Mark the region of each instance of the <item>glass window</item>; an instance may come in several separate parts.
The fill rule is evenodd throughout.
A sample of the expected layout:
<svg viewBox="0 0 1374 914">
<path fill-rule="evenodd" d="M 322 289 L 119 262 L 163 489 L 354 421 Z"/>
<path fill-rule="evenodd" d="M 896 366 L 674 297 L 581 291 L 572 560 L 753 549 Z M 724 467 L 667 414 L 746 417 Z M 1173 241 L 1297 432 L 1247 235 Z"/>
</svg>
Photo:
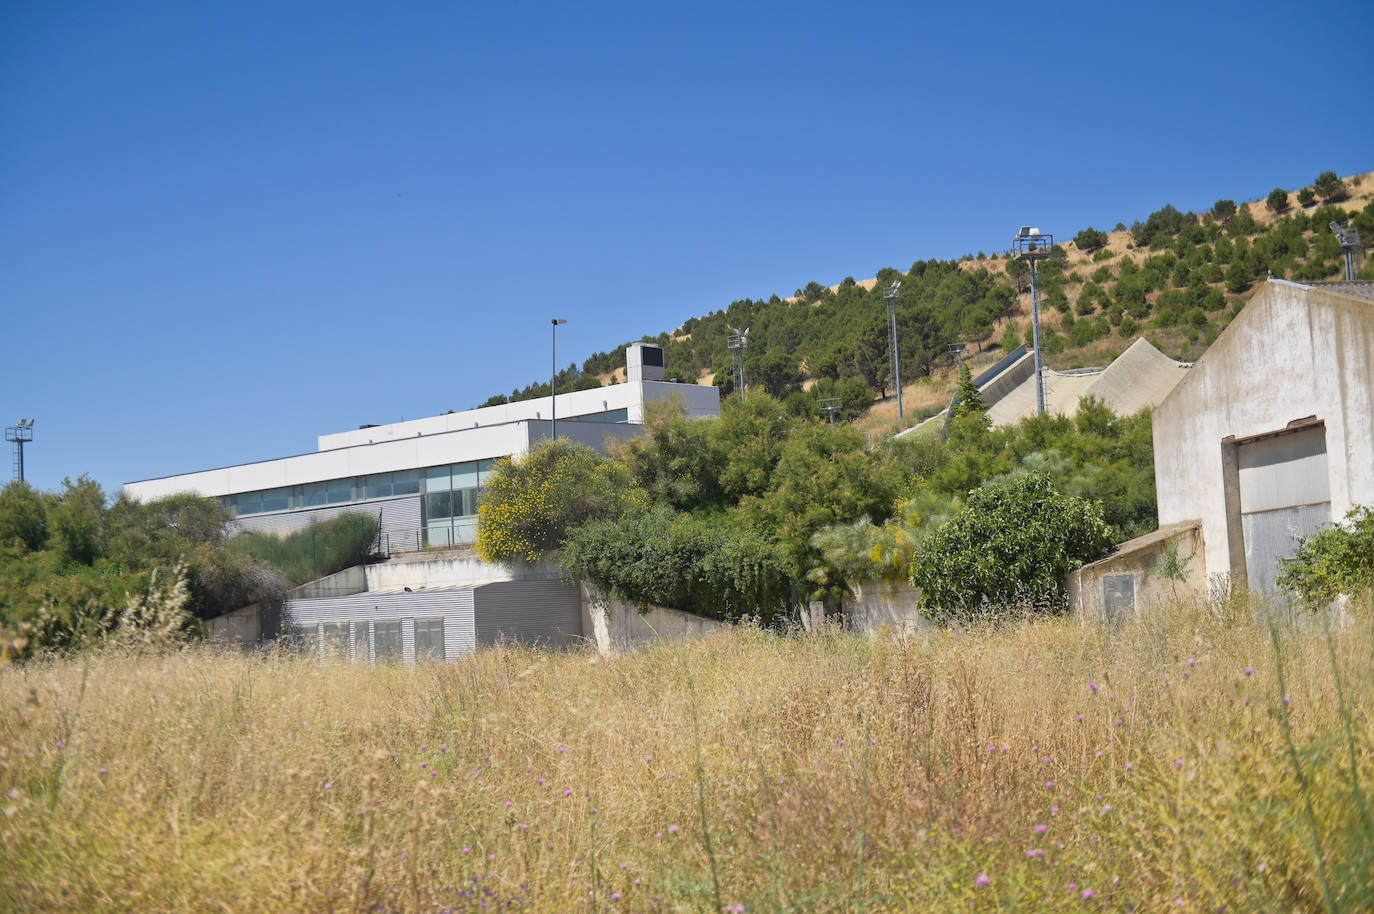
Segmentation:
<svg viewBox="0 0 1374 914">
<path fill-rule="evenodd" d="M 323 505 L 327 503 L 327 483 L 321 482 L 307 484 L 303 486 L 303 503 L 306 507 Z"/>
<path fill-rule="evenodd" d="M 454 521 L 453 539 L 455 544 L 471 544 L 476 541 L 477 531 L 477 520 L 473 517 Z"/>
<path fill-rule="evenodd" d="M 431 492 L 448 491 L 451 487 L 451 474 L 449 465 L 428 468 L 425 472 L 425 492 Z"/>
<path fill-rule="evenodd" d="M 366 662 L 370 660 L 369 637 L 369 623 L 365 620 L 353 622 L 353 656 L 355 660 Z"/>
<path fill-rule="evenodd" d="M 353 477 L 344 479 L 330 480 L 327 484 L 327 503 L 333 504 L 350 502 L 354 500 L 353 495 Z"/>
<path fill-rule="evenodd" d="M 479 476 L 479 485 L 485 485 L 490 481 L 490 477 L 494 471 L 498 459 L 485 459 L 478 462 Z"/>
<path fill-rule="evenodd" d="M 449 521 L 444 521 L 438 524 L 432 524 L 427 527 L 426 540 L 427 545 L 434 547 L 448 547 L 453 545 L 453 530 Z"/>
<path fill-rule="evenodd" d="M 452 493 L 446 492 L 431 492 L 425 496 L 425 514 L 427 520 L 435 520 L 446 519 L 452 516 Z"/>
<path fill-rule="evenodd" d="M 365 498 L 370 499 L 384 497 L 390 497 L 392 493 L 392 479 L 390 473 L 369 475 L 366 479 L 366 491 Z"/>
<path fill-rule="evenodd" d="M 421 492 L 421 475 L 419 470 L 407 470 L 393 473 L 393 495 L 415 494 Z"/>
<path fill-rule="evenodd" d="M 220 503 L 223 508 L 232 514 L 237 514 L 237 497 L 231 495 L 220 497 Z"/>
<path fill-rule="evenodd" d="M 441 616 L 432 618 L 417 618 L 414 623 L 415 627 L 415 646 L 416 660 L 432 659 L 441 660 L 445 659 L 444 626 L 444 620 Z"/>
<path fill-rule="evenodd" d="M 323 641 L 325 652 L 330 657 L 347 659 L 349 652 L 350 626 L 348 622 L 325 622 L 322 627 Z"/>
<path fill-rule="evenodd" d="M 261 493 L 262 501 L 261 510 L 265 512 L 290 510 L 291 504 L 290 496 L 291 492 L 289 487 L 266 490 Z"/>
<path fill-rule="evenodd" d="M 241 493 L 237 496 L 237 514 L 241 515 L 259 513 L 262 511 L 262 492 L 247 492 Z"/>
<path fill-rule="evenodd" d="M 467 512 L 466 516 L 476 516 L 479 510 L 480 494 L 480 489 L 472 489 L 467 491 Z"/>
<path fill-rule="evenodd" d="M 452 488 L 459 489 L 478 486 L 478 462 L 466 462 L 453 465 L 453 473 Z"/>
<path fill-rule="evenodd" d="M 398 620 L 393 621 L 373 621 L 373 638 L 376 662 L 381 662 L 401 660 L 403 654 L 402 639 L 402 623 Z"/>
</svg>

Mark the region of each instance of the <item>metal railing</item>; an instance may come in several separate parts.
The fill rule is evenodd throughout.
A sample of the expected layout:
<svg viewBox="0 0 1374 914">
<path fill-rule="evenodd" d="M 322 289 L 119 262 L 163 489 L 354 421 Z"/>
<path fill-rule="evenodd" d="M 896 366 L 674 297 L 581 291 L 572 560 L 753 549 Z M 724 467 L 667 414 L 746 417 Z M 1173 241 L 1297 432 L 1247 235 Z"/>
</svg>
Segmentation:
<svg viewBox="0 0 1374 914">
<path fill-rule="evenodd" d="M 373 554 L 379 558 L 388 558 L 392 555 L 419 552 L 428 550 L 472 548 L 476 538 L 476 526 L 474 521 L 471 527 L 457 528 L 448 527 L 434 528 L 423 527 L 409 528 L 393 528 L 380 531 L 374 545 Z"/>
</svg>

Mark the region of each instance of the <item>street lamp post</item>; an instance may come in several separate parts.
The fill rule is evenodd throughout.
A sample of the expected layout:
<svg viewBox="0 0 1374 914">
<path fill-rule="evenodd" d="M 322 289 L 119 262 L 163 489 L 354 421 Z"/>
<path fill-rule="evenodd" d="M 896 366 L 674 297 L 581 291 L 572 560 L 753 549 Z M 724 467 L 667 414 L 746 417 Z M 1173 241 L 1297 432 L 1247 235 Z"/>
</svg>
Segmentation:
<svg viewBox="0 0 1374 914">
<path fill-rule="evenodd" d="M 1022 226 L 1018 234 L 1013 240 L 1013 250 L 1016 259 L 1026 261 L 1030 269 L 1033 335 L 1033 359 L 1036 382 L 1037 408 L 1039 416 L 1045 414 L 1045 405 L 1043 381 L 1043 367 L 1041 351 L 1036 262 L 1049 256 L 1050 251 L 1054 244 L 1052 235 L 1030 226 Z"/>
<path fill-rule="evenodd" d="M 557 440 L 556 427 L 556 381 L 557 369 L 556 346 L 556 327 L 567 323 L 566 319 L 553 318 L 551 330 L 551 440 Z"/>
<path fill-rule="evenodd" d="M 901 280 L 895 280 L 884 294 L 888 305 L 890 324 L 890 345 L 893 377 L 896 390 L 899 418 L 903 417 L 902 387 L 901 382 L 898 343 L 896 312 L 896 301 L 901 284 Z"/>
</svg>

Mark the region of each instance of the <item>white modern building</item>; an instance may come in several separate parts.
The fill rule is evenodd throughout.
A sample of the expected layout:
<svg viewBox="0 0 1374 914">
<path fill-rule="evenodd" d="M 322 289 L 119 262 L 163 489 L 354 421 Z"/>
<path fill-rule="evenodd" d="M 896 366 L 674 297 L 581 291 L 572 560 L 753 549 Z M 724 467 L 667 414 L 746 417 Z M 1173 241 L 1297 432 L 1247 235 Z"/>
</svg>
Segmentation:
<svg viewBox="0 0 1374 914">
<path fill-rule="evenodd" d="M 716 387 L 666 381 L 662 348 L 638 342 L 627 348 L 627 382 L 609 386 L 557 394 L 556 403 L 547 397 L 320 436 L 317 451 L 287 457 L 127 483 L 124 493 L 142 501 L 185 491 L 220 498 L 243 528 L 287 532 L 342 513 L 365 511 L 380 517 L 383 549 L 388 552 L 434 546 L 457 546 L 474 542 L 480 489 L 498 458 L 521 455 L 553 433 L 555 422 L 558 436 L 604 450 L 606 439 L 632 437 L 643 419 L 646 402 L 680 399 L 690 417 L 719 416 L 719 393 Z"/>
</svg>

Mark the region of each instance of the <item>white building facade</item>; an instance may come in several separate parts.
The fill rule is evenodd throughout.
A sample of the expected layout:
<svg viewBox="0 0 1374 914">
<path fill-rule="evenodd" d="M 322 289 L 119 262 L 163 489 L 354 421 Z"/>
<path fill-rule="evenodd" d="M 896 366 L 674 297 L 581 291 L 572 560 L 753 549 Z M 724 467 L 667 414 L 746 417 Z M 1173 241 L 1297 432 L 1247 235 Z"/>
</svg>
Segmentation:
<svg viewBox="0 0 1374 914">
<path fill-rule="evenodd" d="M 286 533 L 345 512 L 368 512 L 380 518 L 384 551 L 465 545 L 474 542 L 480 492 L 499 458 L 522 455 L 557 431 L 558 437 L 604 450 L 606 439 L 635 436 L 649 402 L 678 399 L 690 418 L 719 416 L 719 393 L 716 387 L 666 381 L 661 347 L 638 342 L 627 348 L 627 383 L 557 394 L 556 403 L 547 397 L 319 436 L 317 452 L 127 483 L 123 492 L 133 499 L 148 500 L 185 491 L 218 498 L 237 518 L 241 528 Z"/>
</svg>

